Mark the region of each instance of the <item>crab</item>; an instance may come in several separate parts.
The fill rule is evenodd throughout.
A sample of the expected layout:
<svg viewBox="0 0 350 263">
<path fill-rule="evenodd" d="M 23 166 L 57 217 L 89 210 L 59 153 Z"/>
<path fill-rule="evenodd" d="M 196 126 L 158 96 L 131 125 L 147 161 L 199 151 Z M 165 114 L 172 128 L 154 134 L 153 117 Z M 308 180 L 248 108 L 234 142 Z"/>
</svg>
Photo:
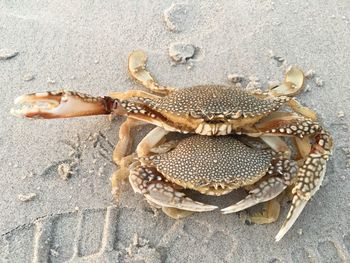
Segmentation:
<svg viewBox="0 0 350 263">
<path fill-rule="evenodd" d="M 275 152 L 270 149 L 262 149 L 249 141 L 239 140 L 242 138 L 230 135 L 221 137 L 193 135 L 179 140 L 164 141 L 164 137 L 169 133 L 161 127 L 157 127 L 144 137 L 137 147 L 137 159 L 129 166 L 130 172 L 129 181 L 135 192 L 142 194 L 151 205 L 161 209 L 169 216 L 176 219 L 188 216 L 194 212 L 204 212 L 213 210 L 219 207 L 195 201 L 182 192 L 182 189 L 191 189 L 205 195 L 220 196 L 227 194 L 236 189 L 249 187 L 249 194 L 239 202 L 221 210 L 224 213 L 238 212 L 260 203 L 265 202 L 266 209 L 263 213 L 251 216 L 251 222 L 262 224 L 275 222 L 279 215 L 280 207 L 278 202 L 275 198 L 279 195 L 289 186 L 295 183 L 297 174 L 298 166 L 297 162 L 285 156 L 283 152 Z M 279 240 L 288 229 L 284 226 L 275 239 Z M 274 143 L 279 144 L 277 136 Z"/>
<path fill-rule="evenodd" d="M 212 85 L 202 85 L 182 89 L 163 86 L 157 83 L 145 67 L 147 58 L 143 51 L 133 51 L 129 57 L 129 74 L 137 81 L 153 92 L 151 93 L 139 90 L 131 90 L 124 92 L 111 92 L 108 96 L 96 97 L 74 91 L 63 91 L 34 93 L 20 96 L 15 101 L 19 108 L 11 111 L 17 116 L 31 118 L 63 118 L 94 115 L 109 114 L 128 117 L 120 127 L 118 143 L 113 153 L 113 159 L 121 168 L 113 175 L 112 186 L 117 189 L 120 181 L 129 174 L 129 167 L 136 155 L 128 155 L 132 141 L 131 128 L 147 123 L 155 125 L 167 132 L 191 133 L 208 136 L 222 136 L 230 134 L 242 134 L 261 139 L 275 151 L 288 160 L 291 156 L 291 152 L 283 137 L 292 137 L 298 149 L 298 171 L 295 177 L 295 182 L 292 190 L 293 196 L 291 207 L 280 233 L 275 239 L 280 239 L 296 220 L 308 201 L 315 193 L 322 183 L 326 168 L 327 161 L 332 152 L 333 143 L 331 135 L 318 123 L 316 114 L 311 110 L 301 105 L 294 97 L 303 90 L 304 78 L 302 71 L 295 67 L 289 69 L 282 83 L 265 91 L 259 90 L 244 90 L 234 86 Z M 154 146 L 154 142 L 158 140 L 159 134 L 154 132 L 137 152 L 137 156 L 146 156 Z M 235 206 L 224 209 L 225 213 L 236 212 Z M 292 111 L 282 111 L 283 106 L 289 107 Z M 241 162 L 242 158 L 238 158 L 232 162 Z M 246 184 L 242 180 L 241 185 Z M 190 163 L 186 166 L 191 167 Z"/>
</svg>

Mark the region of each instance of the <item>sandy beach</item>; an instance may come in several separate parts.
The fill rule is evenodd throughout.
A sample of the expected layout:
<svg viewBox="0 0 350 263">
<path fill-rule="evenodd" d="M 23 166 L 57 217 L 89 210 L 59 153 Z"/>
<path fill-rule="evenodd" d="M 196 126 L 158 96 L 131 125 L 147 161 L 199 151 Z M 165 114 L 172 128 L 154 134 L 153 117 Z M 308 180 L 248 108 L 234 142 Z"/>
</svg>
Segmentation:
<svg viewBox="0 0 350 263">
<path fill-rule="evenodd" d="M 2 190 L 0 201 L 0 262 L 239 262 L 350 262 L 350 186 L 348 182 L 350 166 L 349 122 L 350 106 L 350 2 L 345 0 L 337 1 L 240 1 L 57 1 L 4 1 L 0 2 L 0 74 L 1 105 L 0 124 L 0 185 Z M 326 178 L 321 188 L 309 202 L 293 227 L 280 242 L 275 243 L 274 238 L 282 224 L 291 204 L 283 202 L 279 221 L 268 225 L 249 225 L 244 222 L 244 213 L 224 215 L 217 211 L 196 214 L 182 220 L 172 220 L 161 212 L 152 210 L 140 194 L 135 194 L 127 182 L 123 187 L 123 194 L 118 205 L 111 195 L 110 176 L 116 168 L 111 156 L 118 139 L 118 130 L 124 118 L 111 121 L 105 116 L 52 120 L 28 120 L 16 118 L 10 114 L 14 98 L 25 93 L 64 89 L 75 90 L 94 95 L 105 95 L 110 91 L 122 91 L 144 88 L 131 80 L 127 71 L 127 55 L 134 49 L 142 49 L 149 55 L 148 68 L 161 84 L 176 87 L 186 87 L 202 84 L 230 84 L 230 79 L 240 77 L 244 84 L 266 87 L 274 82 L 283 80 L 284 69 L 295 64 L 309 74 L 304 92 L 297 97 L 300 102 L 316 111 L 320 120 L 333 136 L 335 144 L 333 155 L 328 163 Z M 224 208 L 245 196 L 243 190 L 218 198 L 203 197 L 200 199 Z M 147 127 L 135 133 L 136 142 L 140 140 L 152 127 Z"/>
</svg>

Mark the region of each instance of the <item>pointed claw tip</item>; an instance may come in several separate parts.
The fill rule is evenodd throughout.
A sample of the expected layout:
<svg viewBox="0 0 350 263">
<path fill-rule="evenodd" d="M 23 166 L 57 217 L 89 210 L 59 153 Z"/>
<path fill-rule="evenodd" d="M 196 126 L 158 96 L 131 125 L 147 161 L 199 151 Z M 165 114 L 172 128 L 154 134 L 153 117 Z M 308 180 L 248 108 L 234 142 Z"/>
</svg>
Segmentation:
<svg viewBox="0 0 350 263">
<path fill-rule="evenodd" d="M 277 236 L 276 234 L 275 238 L 275 242 L 279 242 L 282 238 L 282 236 Z"/>
<path fill-rule="evenodd" d="M 279 231 L 275 237 L 275 242 L 279 242 L 285 235 L 288 231 L 289 229 L 290 228 L 286 228 L 284 224 L 281 229 Z"/>
<path fill-rule="evenodd" d="M 211 211 L 219 208 L 217 207 L 219 206 L 210 205 L 206 206 L 211 210 L 208 211 Z"/>
<path fill-rule="evenodd" d="M 16 105 L 21 104 L 24 100 L 25 95 L 23 95 L 16 97 L 14 100 L 14 104 Z"/>
<path fill-rule="evenodd" d="M 220 210 L 223 214 L 228 214 L 238 212 L 237 210 L 236 212 L 236 209 L 229 207 L 225 208 L 224 208 Z"/>
</svg>

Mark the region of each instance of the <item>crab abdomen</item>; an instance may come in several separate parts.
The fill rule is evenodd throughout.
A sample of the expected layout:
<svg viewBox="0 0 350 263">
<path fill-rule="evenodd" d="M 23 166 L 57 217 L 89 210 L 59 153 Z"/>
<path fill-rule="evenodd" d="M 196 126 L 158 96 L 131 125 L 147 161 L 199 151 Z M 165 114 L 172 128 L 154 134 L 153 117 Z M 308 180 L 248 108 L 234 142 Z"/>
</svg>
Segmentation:
<svg viewBox="0 0 350 263">
<path fill-rule="evenodd" d="M 178 145 L 173 150 L 163 154 L 153 156 L 150 159 L 152 163 L 161 174 L 168 180 L 183 187 L 196 190 L 204 194 L 213 195 L 222 195 L 242 186 L 253 184 L 266 174 L 270 166 L 272 155 L 270 151 L 259 150 L 251 148 L 236 139 L 232 136 L 220 137 L 211 137 L 194 135 L 180 141 Z"/>
</svg>

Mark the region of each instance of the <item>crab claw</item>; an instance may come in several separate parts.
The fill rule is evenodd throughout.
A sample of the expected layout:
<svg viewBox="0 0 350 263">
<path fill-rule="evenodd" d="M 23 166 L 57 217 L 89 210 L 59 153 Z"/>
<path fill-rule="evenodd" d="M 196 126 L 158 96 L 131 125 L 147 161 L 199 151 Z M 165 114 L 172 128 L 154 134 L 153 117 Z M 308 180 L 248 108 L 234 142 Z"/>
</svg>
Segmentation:
<svg viewBox="0 0 350 263">
<path fill-rule="evenodd" d="M 17 97 L 14 102 L 19 107 L 15 109 L 11 109 L 12 114 L 19 117 L 32 118 L 42 118 L 46 119 L 59 118 L 66 118 L 82 116 L 110 114 L 117 101 L 109 97 L 93 97 L 89 95 L 77 92 L 67 91 L 58 91 L 56 92 L 48 92 L 27 94 Z"/>
<path fill-rule="evenodd" d="M 298 171 L 298 179 L 297 183 L 292 190 L 293 197 L 291 207 L 287 215 L 287 217 L 278 233 L 275 238 L 276 241 L 280 241 L 283 237 L 293 225 L 305 207 L 307 203 L 310 199 L 318 190 L 322 184 L 325 175 L 326 169 L 326 162 L 329 156 L 325 154 L 314 153 L 309 155 L 304 164 Z M 311 180 L 310 178 L 310 174 L 312 174 Z M 314 170 L 314 173 L 309 172 Z"/>
<path fill-rule="evenodd" d="M 134 191 L 138 193 L 143 194 L 146 199 L 150 202 L 160 207 L 168 207 L 183 210 L 196 212 L 200 212 L 211 211 L 218 208 L 217 206 L 209 205 L 199 202 L 195 201 L 188 197 L 183 193 L 175 190 L 169 183 L 165 182 L 161 176 L 156 175 L 152 168 L 143 166 L 138 166 L 132 170 L 130 175 L 129 180 Z"/>
<path fill-rule="evenodd" d="M 227 214 L 241 211 L 260 203 L 268 201 L 274 198 L 280 194 L 288 186 L 284 183 L 282 179 L 275 177 L 277 178 L 271 178 L 267 181 L 263 181 L 258 187 L 250 191 L 249 195 L 244 199 L 235 204 L 225 208 L 221 210 L 224 214 Z"/>
</svg>

